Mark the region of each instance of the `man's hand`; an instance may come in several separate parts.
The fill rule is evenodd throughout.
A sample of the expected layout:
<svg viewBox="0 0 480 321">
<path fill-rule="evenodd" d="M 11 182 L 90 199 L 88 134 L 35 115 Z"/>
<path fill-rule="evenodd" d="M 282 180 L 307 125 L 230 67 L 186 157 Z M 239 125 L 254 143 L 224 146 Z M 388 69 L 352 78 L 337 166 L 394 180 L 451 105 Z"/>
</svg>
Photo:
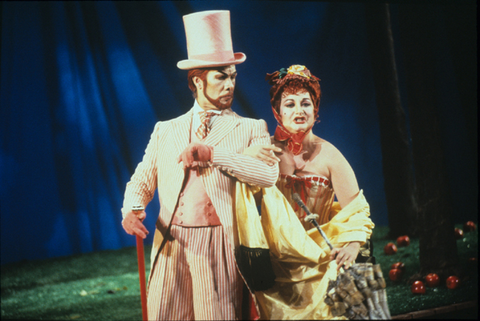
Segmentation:
<svg viewBox="0 0 480 321">
<path fill-rule="evenodd" d="M 350 242 L 346 247 L 342 248 L 335 248 L 331 251 L 330 255 L 330 259 L 332 260 L 336 259 L 337 265 L 337 272 L 343 265 L 346 271 L 350 267 L 352 263 L 356 258 L 358 254 L 360 247 L 360 242 Z"/>
<path fill-rule="evenodd" d="M 127 234 L 133 235 L 137 235 L 143 238 L 144 239 L 146 238 L 147 234 L 149 234 L 148 230 L 146 229 L 142 222 L 145 217 L 146 217 L 146 213 L 144 211 L 139 214 L 140 215 L 135 215 L 133 211 L 129 211 L 125 217 L 122 222 L 122 225 Z"/>
<path fill-rule="evenodd" d="M 279 158 L 275 156 L 274 152 L 280 152 L 283 150 L 282 149 L 272 144 L 273 145 L 257 145 L 251 146 L 245 149 L 243 153 L 245 155 L 247 155 L 258 159 L 271 166 L 272 166 L 276 164 L 281 161 L 280 160 Z"/>
<path fill-rule="evenodd" d="M 213 148 L 205 144 L 199 143 L 191 143 L 179 156 L 177 160 L 178 163 L 183 162 L 183 169 L 188 168 L 194 166 L 194 161 L 206 162 L 211 160 L 212 152 Z"/>
</svg>

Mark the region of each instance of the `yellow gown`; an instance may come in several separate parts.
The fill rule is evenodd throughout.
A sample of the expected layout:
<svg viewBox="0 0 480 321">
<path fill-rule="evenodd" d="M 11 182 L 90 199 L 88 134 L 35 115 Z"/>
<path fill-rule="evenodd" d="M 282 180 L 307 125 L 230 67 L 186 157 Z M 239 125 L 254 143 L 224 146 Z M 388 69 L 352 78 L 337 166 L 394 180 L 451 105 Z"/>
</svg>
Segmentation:
<svg viewBox="0 0 480 321">
<path fill-rule="evenodd" d="M 330 311 L 330 307 L 323 302 L 329 281 L 337 278 L 336 261 L 330 261 L 329 256 L 330 249 L 316 228 L 310 228 L 303 220 L 303 210 L 298 209 L 291 198 L 292 191 L 299 193 L 311 212 L 320 215 L 318 222 L 334 247 L 342 247 L 353 241 L 364 243 L 371 234 L 374 225 L 369 216 L 369 206 L 362 191 L 342 210 L 338 203 L 333 201 L 333 191 L 327 181 L 318 178 L 292 177 L 281 175 L 276 187 L 261 189 L 262 196 L 261 217 L 258 213 L 253 195 L 260 190 L 237 181 L 236 192 L 236 213 L 240 244 L 250 248 L 269 248 L 272 266 L 276 277 L 274 286 L 264 291 L 255 291 L 255 296 L 261 319 L 267 320 L 276 319 L 288 320 L 321 319 L 335 319 Z"/>
</svg>

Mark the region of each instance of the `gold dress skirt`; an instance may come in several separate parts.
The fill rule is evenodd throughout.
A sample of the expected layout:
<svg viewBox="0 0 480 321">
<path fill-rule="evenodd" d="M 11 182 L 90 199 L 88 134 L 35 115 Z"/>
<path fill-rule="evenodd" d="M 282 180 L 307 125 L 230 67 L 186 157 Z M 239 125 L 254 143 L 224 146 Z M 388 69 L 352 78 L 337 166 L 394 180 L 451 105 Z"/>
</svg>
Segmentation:
<svg viewBox="0 0 480 321">
<path fill-rule="evenodd" d="M 315 176 L 289 178 L 281 175 L 276 187 L 262 189 L 262 202 L 261 215 L 259 216 L 253 195 L 257 190 L 243 183 L 237 182 L 236 212 L 240 243 L 252 248 L 258 247 L 269 248 L 272 266 L 275 276 L 275 283 L 269 290 L 255 291 L 256 302 L 259 309 L 261 319 L 303 320 L 308 319 L 334 319 L 329 306 L 324 303 L 329 280 L 335 280 L 337 276 L 336 262 L 329 259 L 330 249 L 316 228 L 302 221 L 305 214 L 290 197 L 294 192 L 298 193 L 311 212 L 320 216 L 318 222 L 334 247 L 342 247 L 353 241 L 364 243 L 371 234 L 374 225 L 370 219 L 369 206 L 361 190 L 354 200 L 343 209 L 334 200 L 333 189 L 326 178 Z"/>
</svg>

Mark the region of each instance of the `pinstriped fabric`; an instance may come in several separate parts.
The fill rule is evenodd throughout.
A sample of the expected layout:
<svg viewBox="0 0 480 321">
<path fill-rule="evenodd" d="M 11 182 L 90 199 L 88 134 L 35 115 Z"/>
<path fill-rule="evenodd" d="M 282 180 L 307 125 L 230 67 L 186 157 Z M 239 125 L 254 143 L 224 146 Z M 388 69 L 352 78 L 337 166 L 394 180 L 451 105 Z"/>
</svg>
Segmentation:
<svg viewBox="0 0 480 321">
<path fill-rule="evenodd" d="M 150 275 L 150 279 L 148 284 L 147 297 L 148 320 L 190 320 L 194 319 L 193 306 L 193 301 L 185 299 L 192 297 L 191 279 L 186 262 L 185 252 L 181 250 L 181 244 L 177 241 L 167 242 L 163 252 L 159 256 Z M 175 226 L 171 230 L 173 231 L 177 230 Z"/>
<path fill-rule="evenodd" d="M 254 158 L 240 154 L 247 147 L 253 145 L 270 145 L 270 140 L 265 121 L 245 118 L 240 117 L 231 111 L 224 111 L 223 115 L 218 120 L 204 143 L 214 145 L 214 153 L 212 160 L 211 175 L 202 175 L 207 193 L 210 197 L 225 230 L 225 234 L 229 237 L 231 243 L 236 247 L 238 244 L 237 239 L 236 220 L 234 219 L 233 198 L 235 186 L 235 177 L 249 184 L 264 187 L 269 187 L 276 182 L 278 175 L 278 166 L 269 166 Z"/>
<path fill-rule="evenodd" d="M 236 245 L 236 229 L 234 229 L 234 212 L 233 208 L 234 182 L 231 178 L 236 177 L 249 184 L 264 187 L 274 186 L 278 176 L 278 166 L 269 166 L 262 162 L 251 157 L 239 154 L 247 147 L 253 145 L 265 145 L 270 144 L 270 137 L 267 130 L 265 121 L 240 117 L 230 110 L 224 110 L 222 115 L 218 117 L 211 131 L 204 142 L 209 145 L 214 146 L 214 153 L 208 177 L 202 177 L 207 193 L 211 199 L 231 244 Z M 190 142 L 191 125 L 193 112 L 191 111 L 177 118 L 156 124 L 142 161 L 137 167 L 126 189 L 122 211 L 124 213 L 134 205 L 142 205 L 146 208 L 148 203 L 153 196 L 157 187 L 160 204 L 160 214 L 158 220 L 158 224 L 166 229 L 176 205 L 185 175 L 181 164 L 177 164 L 177 158 Z M 154 263 L 156 253 L 163 238 L 162 233 L 156 231 L 150 263 Z"/>
<path fill-rule="evenodd" d="M 205 111 L 199 114 L 201 124 L 198 128 L 196 132 L 196 136 L 201 140 L 205 138 L 208 134 L 210 130 L 210 128 L 208 125 L 210 121 L 210 119 L 213 115 L 213 113 L 209 113 Z"/>
<path fill-rule="evenodd" d="M 249 184 L 264 187 L 270 187 L 274 185 L 278 176 L 278 166 L 269 166 L 254 158 L 240 154 L 246 148 L 252 145 L 270 145 L 270 140 L 265 121 L 245 118 L 240 117 L 230 110 L 224 110 L 221 116 L 217 116 L 213 127 L 203 142 L 208 145 L 213 146 L 214 150 L 211 166 L 203 169 L 201 178 L 205 186 L 206 191 L 212 202 L 220 219 L 232 262 L 234 262 L 233 250 L 238 244 L 234 206 L 233 202 L 235 183 L 235 177 Z M 182 165 L 177 163 L 177 158 L 190 142 L 193 111 L 189 112 L 177 118 L 156 124 L 142 161 L 137 167 L 130 181 L 127 185 L 122 211 L 123 215 L 134 205 L 143 205 L 145 208 L 157 189 L 160 203 L 160 208 L 151 255 L 151 271 L 149 284 L 156 284 L 148 293 L 156 297 L 163 284 L 151 278 L 158 271 L 164 271 L 164 267 L 155 265 L 159 248 L 172 216 L 175 210 L 185 175 Z M 154 298 L 149 298 L 149 302 L 153 302 Z"/>
<path fill-rule="evenodd" d="M 156 176 L 156 153 L 153 151 L 160 149 L 159 142 L 162 142 L 161 138 L 166 136 L 166 132 L 159 132 L 159 128 L 162 127 L 162 123 L 158 122 L 155 127 L 154 132 L 152 133 L 143 158 L 141 162 L 138 164 L 134 174 L 128 184 L 127 182 L 122 211 L 123 218 L 125 214 L 134 205 L 145 205 L 149 203 L 153 197 L 157 185 Z"/>
<path fill-rule="evenodd" d="M 167 320 L 232 320 L 240 318 L 240 308 L 237 297 L 241 297 L 242 281 L 237 272 L 233 256 L 227 247 L 221 226 L 201 228 L 193 228 L 173 226 L 171 232 L 175 240 L 169 243 L 169 247 L 164 250 L 159 256 L 149 284 L 148 307 L 148 319 Z"/>
</svg>

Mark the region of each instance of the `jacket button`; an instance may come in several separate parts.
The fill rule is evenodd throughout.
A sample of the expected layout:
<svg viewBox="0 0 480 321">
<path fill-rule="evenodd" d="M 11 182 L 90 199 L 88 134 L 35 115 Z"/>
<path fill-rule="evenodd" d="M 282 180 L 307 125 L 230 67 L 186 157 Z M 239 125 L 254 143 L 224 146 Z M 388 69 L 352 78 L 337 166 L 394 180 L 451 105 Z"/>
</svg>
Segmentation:
<svg viewBox="0 0 480 321">
<path fill-rule="evenodd" d="M 183 214 L 183 212 L 182 212 L 178 215 L 182 216 Z"/>
</svg>

